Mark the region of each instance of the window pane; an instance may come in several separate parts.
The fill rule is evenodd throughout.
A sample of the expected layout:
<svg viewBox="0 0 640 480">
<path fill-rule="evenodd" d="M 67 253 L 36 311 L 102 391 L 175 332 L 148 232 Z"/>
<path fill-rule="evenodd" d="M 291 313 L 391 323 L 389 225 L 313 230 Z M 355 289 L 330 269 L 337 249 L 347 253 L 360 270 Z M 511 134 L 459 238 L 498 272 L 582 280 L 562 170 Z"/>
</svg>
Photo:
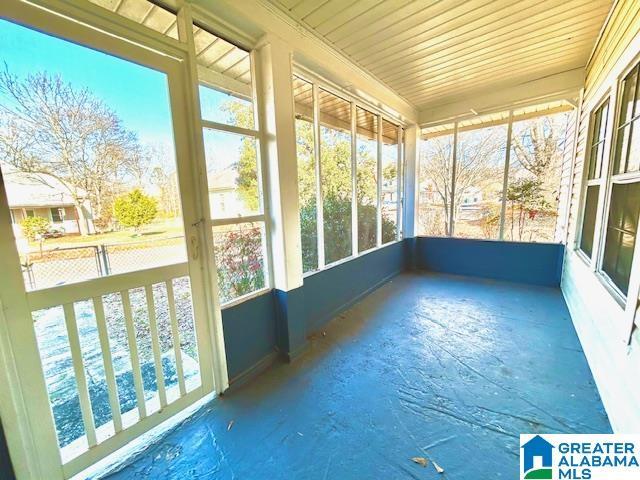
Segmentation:
<svg viewBox="0 0 640 480">
<path fill-rule="evenodd" d="M 383 119 L 382 124 L 383 133 L 382 138 L 383 143 L 382 148 L 382 241 L 383 244 L 396 240 L 397 228 L 398 196 L 398 167 L 399 149 L 398 126 L 391 123 Z"/>
<path fill-rule="evenodd" d="M 249 129 L 254 129 L 254 114 L 252 102 L 248 99 L 230 93 L 226 93 L 204 85 L 199 85 L 199 91 L 202 119 Z"/>
<path fill-rule="evenodd" d="M 456 237 L 491 239 L 497 239 L 499 235 L 507 132 L 507 125 L 458 132 L 454 218 L 454 233 Z"/>
<path fill-rule="evenodd" d="M 620 123 L 623 124 L 628 122 L 634 117 L 634 102 L 636 94 L 638 67 L 635 67 L 625 78 L 623 82 L 623 90 L 621 104 Z"/>
<path fill-rule="evenodd" d="M 209 192 L 210 211 L 212 218 L 231 218 L 262 213 L 260 174 L 257 141 L 254 137 L 242 136 L 226 132 L 204 129 L 204 140 Z"/>
<path fill-rule="evenodd" d="M 193 34 L 198 72 L 198 78 L 203 85 L 199 88 L 202 118 L 207 120 L 251 129 L 255 128 L 254 112 L 252 101 L 253 95 L 252 91 L 251 58 L 248 52 L 201 28 L 193 25 Z"/>
<path fill-rule="evenodd" d="M 589 164 L 588 179 L 593 179 L 600 178 L 602 171 L 602 161 L 604 152 L 606 129 L 608 110 L 608 101 L 594 112 L 592 119 L 592 129 L 591 150 L 589 160 Z"/>
<path fill-rule="evenodd" d="M 553 242 L 555 238 L 563 150 L 567 139 L 567 130 L 568 120 L 571 112 L 545 116 L 513 123 L 513 131 L 511 157 L 509 171 L 505 225 L 505 239 L 516 241 L 537 242 Z"/>
<path fill-rule="evenodd" d="M 105 0 L 88 0 L 93 3 L 107 9 L 144 26 L 175 39 L 178 39 L 178 32 L 176 19 L 176 15 L 156 5 L 148 0 L 127 0 L 123 1 Z"/>
<path fill-rule="evenodd" d="M 256 222 L 213 227 L 214 251 L 218 275 L 220 298 L 222 304 L 265 287 L 266 283 L 265 247 L 266 241 L 264 226 L 264 222 Z"/>
<path fill-rule="evenodd" d="M 320 89 L 319 95 L 320 119 L 320 151 L 322 179 L 324 231 L 325 263 L 329 264 L 347 257 L 352 254 L 351 237 L 351 205 L 352 187 L 350 111 L 350 103 L 330 93 Z"/>
<path fill-rule="evenodd" d="M 614 184 L 612 189 L 611 200 L 604 255 L 602 269 L 611 279 L 616 286 L 626 295 L 628 288 L 630 274 L 637 231 L 638 217 L 640 213 L 640 182 L 631 184 Z"/>
<path fill-rule="evenodd" d="M 450 234 L 449 216 L 451 199 L 453 152 L 453 134 L 449 134 L 431 138 L 421 142 L 420 151 L 419 190 L 419 199 L 418 226 L 420 234 L 432 236 L 445 236 Z"/>
<path fill-rule="evenodd" d="M 628 158 L 627 163 L 626 172 L 637 172 L 640 168 L 640 124 L 637 119 L 631 123 L 631 138 L 628 153 Z"/>
<path fill-rule="evenodd" d="M 297 77 L 293 77 L 296 125 L 296 142 L 300 217 L 303 272 L 309 272 L 318 269 L 317 209 L 316 166 L 314 151 L 313 98 L 312 85 Z"/>
<path fill-rule="evenodd" d="M 591 258 L 592 252 L 596 219 L 599 191 L 599 185 L 587 186 L 587 188 L 584 211 L 580 248 L 580 249 Z"/>
<path fill-rule="evenodd" d="M 7 72 L 0 76 L 0 107 L 3 111 L 0 128 L 0 161 L 10 208 L 20 210 L 20 219 L 14 230 L 27 289 L 32 290 L 83 281 L 115 273 L 128 272 L 187 261 L 183 229 L 167 77 L 164 73 L 1 20 L 0 25 L 0 62 L 7 65 Z M 29 55 L 24 55 L 23 45 L 29 45 Z"/>
<path fill-rule="evenodd" d="M 377 243 L 377 192 L 378 188 L 377 171 L 377 153 L 378 119 L 376 115 L 364 109 L 357 107 L 357 174 L 358 231 L 358 251 L 362 252 L 375 247 Z"/>
</svg>

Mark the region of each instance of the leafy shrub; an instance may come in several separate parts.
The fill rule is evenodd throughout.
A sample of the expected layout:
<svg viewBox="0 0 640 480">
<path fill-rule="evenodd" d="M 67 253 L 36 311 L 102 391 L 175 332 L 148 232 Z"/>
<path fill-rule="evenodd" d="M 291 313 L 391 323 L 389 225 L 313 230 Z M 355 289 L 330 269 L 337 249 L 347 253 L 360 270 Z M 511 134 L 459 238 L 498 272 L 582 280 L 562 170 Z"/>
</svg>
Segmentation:
<svg viewBox="0 0 640 480">
<path fill-rule="evenodd" d="M 24 235 L 28 240 L 33 241 L 35 240 L 37 236 L 46 234 L 50 228 L 50 222 L 46 218 L 37 216 L 27 217 L 21 221 L 21 228 Z"/>
<path fill-rule="evenodd" d="M 121 196 L 116 199 L 114 203 L 114 213 L 116 218 L 120 224 L 126 227 L 133 227 L 136 231 L 142 226 L 150 223 L 157 217 L 157 201 L 153 198 L 144 194 L 140 189 L 136 189 L 126 194 Z"/>
</svg>

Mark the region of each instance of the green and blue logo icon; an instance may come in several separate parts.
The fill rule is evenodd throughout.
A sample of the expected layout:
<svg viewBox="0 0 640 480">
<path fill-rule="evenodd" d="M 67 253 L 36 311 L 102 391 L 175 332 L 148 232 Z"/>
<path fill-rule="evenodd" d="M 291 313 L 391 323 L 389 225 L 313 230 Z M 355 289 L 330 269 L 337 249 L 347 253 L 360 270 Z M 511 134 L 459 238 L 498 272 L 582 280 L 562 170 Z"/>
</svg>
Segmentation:
<svg viewBox="0 0 640 480">
<path fill-rule="evenodd" d="M 536 435 L 521 446 L 522 451 L 522 467 L 521 478 L 526 480 L 533 479 L 539 479 L 552 480 L 553 476 L 553 452 L 554 446 L 540 435 Z"/>
</svg>

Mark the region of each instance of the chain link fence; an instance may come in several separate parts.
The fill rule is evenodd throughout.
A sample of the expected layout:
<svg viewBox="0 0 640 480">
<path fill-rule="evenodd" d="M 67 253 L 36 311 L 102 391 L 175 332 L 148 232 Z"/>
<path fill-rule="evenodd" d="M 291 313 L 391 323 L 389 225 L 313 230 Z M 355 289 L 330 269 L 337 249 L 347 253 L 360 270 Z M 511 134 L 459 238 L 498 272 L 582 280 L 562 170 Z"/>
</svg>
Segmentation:
<svg viewBox="0 0 640 480">
<path fill-rule="evenodd" d="M 186 262 L 187 258 L 184 236 L 176 236 L 159 239 L 122 243 L 63 247 L 33 252 L 20 257 L 25 284 L 28 290 L 48 288 L 69 283 L 75 283 L 114 274 L 124 273 L 179 263 Z"/>
</svg>

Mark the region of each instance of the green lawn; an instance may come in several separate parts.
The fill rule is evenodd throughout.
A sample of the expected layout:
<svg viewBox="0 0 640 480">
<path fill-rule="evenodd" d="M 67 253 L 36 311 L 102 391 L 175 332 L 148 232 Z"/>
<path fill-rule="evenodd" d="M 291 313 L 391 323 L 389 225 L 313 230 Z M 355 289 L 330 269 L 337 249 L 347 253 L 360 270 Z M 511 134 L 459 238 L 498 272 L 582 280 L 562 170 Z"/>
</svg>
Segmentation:
<svg viewBox="0 0 640 480">
<path fill-rule="evenodd" d="M 93 245 L 135 242 L 152 241 L 170 237 L 179 236 L 183 235 L 183 230 L 181 224 L 175 221 L 166 221 L 164 222 L 156 222 L 141 229 L 138 234 L 132 229 L 128 229 L 119 231 L 89 235 L 68 235 L 57 238 L 46 239 L 43 244 L 43 248 L 47 250 L 59 247 L 69 247 Z M 34 249 L 39 249 L 39 242 L 30 242 L 30 246 Z"/>
</svg>

